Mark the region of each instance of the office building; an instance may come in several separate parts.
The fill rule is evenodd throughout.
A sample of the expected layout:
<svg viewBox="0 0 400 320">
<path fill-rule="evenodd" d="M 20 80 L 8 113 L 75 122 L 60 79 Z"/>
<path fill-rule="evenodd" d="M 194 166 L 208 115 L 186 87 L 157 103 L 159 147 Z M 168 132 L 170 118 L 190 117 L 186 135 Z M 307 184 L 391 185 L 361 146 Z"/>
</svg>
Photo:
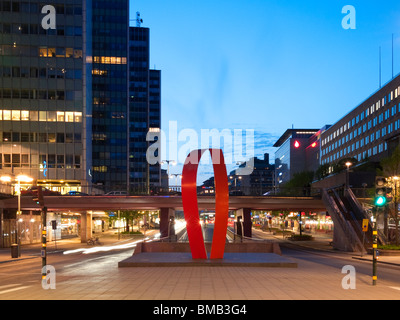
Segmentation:
<svg viewBox="0 0 400 320">
<path fill-rule="evenodd" d="M 150 165 L 146 157 L 146 152 L 149 146 L 149 142 L 145 140 L 148 132 L 159 132 L 161 128 L 161 71 L 150 69 L 150 29 L 142 27 L 139 22 L 136 27 L 130 27 L 129 38 L 129 147 L 129 187 L 131 192 L 135 193 L 148 193 L 155 192 L 157 188 L 161 187 L 161 168 L 160 164 Z"/>
<path fill-rule="evenodd" d="M 294 174 L 307 171 L 314 171 L 318 169 L 319 163 L 316 159 L 319 154 L 319 145 L 320 129 L 288 129 L 278 140 L 273 146 L 279 149 L 275 153 L 275 186 L 278 187 L 289 181 L 293 178 Z"/>
<path fill-rule="evenodd" d="M 88 36 L 91 36 L 92 48 L 92 113 L 92 184 L 105 192 L 113 190 L 127 191 L 129 183 L 128 164 L 128 102 L 128 65 L 129 1 L 125 0 L 106 1 L 102 0 L 92 0 L 92 32 L 88 31 Z"/>
<path fill-rule="evenodd" d="M 44 4 L 36 1 L 25 2 L 21 1 L 0 1 L 0 105 L 0 175 L 14 177 L 20 173 L 33 178 L 37 184 L 65 193 L 70 190 L 79 190 L 89 187 L 88 175 L 91 155 L 87 153 L 86 141 L 91 139 L 91 129 L 87 119 L 90 114 L 91 75 L 88 71 L 90 67 L 86 62 L 91 51 L 90 44 L 83 30 L 91 29 L 89 21 L 91 8 L 87 8 L 87 2 L 67 1 L 53 1 L 56 12 L 56 29 L 47 29 L 42 26 L 42 21 L 45 15 L 40 12 Z"/>
<path fill-rule="evenodd" d="M 324 132 L 321 134 L 321 164 L 333 164 L 338 162 L 342 159 L 354 158 L 359 162 L 369 161 L 378 162 L 389 155 L 391 151 L 399 145 L 400 121 L 400 75 L 398 75 L 355 108 Z"/>
</svg>

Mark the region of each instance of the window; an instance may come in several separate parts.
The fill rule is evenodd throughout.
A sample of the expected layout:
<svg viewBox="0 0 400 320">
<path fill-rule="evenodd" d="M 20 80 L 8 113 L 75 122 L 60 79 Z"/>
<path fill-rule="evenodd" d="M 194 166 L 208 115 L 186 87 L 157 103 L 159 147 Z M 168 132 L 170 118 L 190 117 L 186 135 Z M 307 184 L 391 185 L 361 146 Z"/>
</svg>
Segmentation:
<svg viewBox="0 0 400 320">
<path fill-rule="evenodd" d="M 30 111 L 29 113 L 29 117 L 31 121 L 38 121 L 38 116 L 39 112 L 37 111 Z"/>
<path fill-rule="evenodd" d="M 57 155 L 57 168 L 64 168 L 64 155 Z"/>
<path fill-rule="evenodd" d="M 54 133 L 48 133 L 48 142 L 51 143 L 56 143 L 56 134 Z"/>
<path fill-rule="evenodd" d="M 75 117 L 75 122 L 82 122 L 82 112 L 76 112 L 74 113 Z"/>
<path fill-rule="evenodd" d="M 20 154 L 12 154 L 12 163 L 13 167 L 20 167 Z"/>
<path fill-rule="evenodd" d="M 21 142 L 29 142 L 29 133 L 27 132 L 22 132 L 21 135 Z"/>
<path fill-rule="evenodd" d="M 59 122 L 63 122 L 65 121 L 65 117 L 64 112 L 59 112 L 61 111 L 57 112 L 57 121 Z"/>
<path fill-rule="evenodd" d="M 74 120 L 74 112 L 65 112 L 65 119 L 66 117 L 65 121 L 68 122 L 73 122 Z"/>
<path fill-rule="evenodd" d="M 10 142 L 12 141 L 11 136 L 11 132 L 3 132 L 3 142 Z"/>
<path fill-rule="evenodd" d="M 21 154 L 21 166 L 24 167 L 29 167 L 29 155 L 27 154 Z"/>
<path fill-rule="evenodd" d="M 57 143 L 63 143 L 65 142 L 65 138 L 64 133 L 57 133 Z"/>
<path fill-rule="evenodd" d="M 47 114 L 47 121 L 50 122 L 55 122 L 56 120 L 56 112 L 54 111 L 48 111 Z"/>
<path fill-rule="evenodd" d="M 3 120 L 11 120 L 11 110 L 3 110 Z"/>
<path fill-rule="evenodd" d="M 46 121 L 46 111 L 39 111 L 39 121 Z"/>
</svg>

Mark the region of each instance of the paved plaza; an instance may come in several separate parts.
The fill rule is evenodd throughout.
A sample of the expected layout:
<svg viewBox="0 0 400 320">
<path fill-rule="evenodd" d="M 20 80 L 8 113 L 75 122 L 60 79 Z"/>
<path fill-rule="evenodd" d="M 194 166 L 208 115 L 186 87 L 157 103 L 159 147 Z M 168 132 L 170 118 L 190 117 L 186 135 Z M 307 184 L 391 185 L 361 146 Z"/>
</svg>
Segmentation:
<svg viewBox="0 0 400 320">
<path fill-rule="evenodd" d="M 25 275 L 23 284 L 17 276 L 11 283 L 0 285 L 0 299 L 37 300 L 155 300 L 298 300 L 302 299 L 313 300 L 351 300 L 400 299 L 400 279 L 390 281 L 380 276 L 377 286 L 372 286 L 371 275 L 367 273 L 370 267 L 369 256 L 360 257 L 354 254 L 329 252 L 313 255 L 318 261 L 283 254 L 284 258 L 297 263 L 297 268 L 281 268 L 229 266 L 219 267 L 200 266 L 186 267 L 175 266 L 167 267 L 150 267 L 119 268 L 118 263 L 132 255 L 133 249 L 107 256 L 95 255 L 88 257 L 86 263 L 77 263 L 69 265 L 56 266 L 56 289 L 43 290 L 39 278 L 40 272 Z M 32 253 L 26 254 L 22 261 L 10 261 L 9 249 L 0 249 L 0 268 L 11 264 L 28 263 L 40 264 L 40 258 Z M 341 274 L 344 265 L 353 265 L 357 272 L 355 289 L 343 289 L 342 282 L 346 274 Z M 385 265 L 385 272 L 398 273 L 400 269 L 400 259 L 396 257 L 383 258 L 379 268 L 382 273 L 384 261 L 391 264 Z M 58 252 L 79 247 L 83 245 L 71 240 L 59 243 Z M 313 246 L 323 246 L 327 244 L 317 240 L 310 244 Z M 330 260 L 334 257 L 338 259 L 337 265 L 331 265 Z M 304 248 L 311 243 L 303 243 Z"/>
</svg>

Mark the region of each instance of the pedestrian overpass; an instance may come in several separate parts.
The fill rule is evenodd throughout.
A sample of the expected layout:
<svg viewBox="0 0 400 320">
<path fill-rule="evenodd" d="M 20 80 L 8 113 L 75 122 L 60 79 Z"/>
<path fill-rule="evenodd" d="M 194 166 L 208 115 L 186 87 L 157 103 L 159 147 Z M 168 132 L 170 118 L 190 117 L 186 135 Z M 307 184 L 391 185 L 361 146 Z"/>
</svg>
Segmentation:
<svg viewBox="0 0 400 320">
<path fill-rule="evenodd" d="M 81 215 L 81 239 L 84 244 L 92 233 L 92 215 L 94 211 L 143 210 L 160 210 L 160 228 L 161 238 L 168 237 L 171 223 L 174 218 L 175 212 L 183 210 L 182 201 L 181 196 L 44 196 L 44 203 L 48 211 L 57 212 L 79 212 Z M 243 224 L 243 235 L 247 237 L 251 237 L 251 210 L 257 210 L 315 211 L 319 212 L 328 210 L 320 197 L 294 197 L 264 196 L 229 196 L 229 210 L 236 212 L 237 219 Z M 21 211 L 40 211 L 39 205 L 34 202 L 32 196 L 24 196 L 20 198 L 20 205 Z M 211 196 L 198 196 L 198 203 L 199 210 L 213 210 L 215 207 L 215 197 Z M 18 210 L 18 197 L 0 200 L 0 210 Z"/>
</svg>

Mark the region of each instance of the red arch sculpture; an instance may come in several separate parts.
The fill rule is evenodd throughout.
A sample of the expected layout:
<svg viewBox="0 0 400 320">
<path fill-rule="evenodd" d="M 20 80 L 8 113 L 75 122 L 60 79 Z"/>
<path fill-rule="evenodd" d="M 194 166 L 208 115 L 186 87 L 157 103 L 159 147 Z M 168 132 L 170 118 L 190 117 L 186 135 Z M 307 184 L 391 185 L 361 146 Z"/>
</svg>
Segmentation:
<svg viewBox="0 0 400 320">
<path fill-rule="evenodd" d="M 188 237 L 193 259 L 207 259 L 207 254 L 202 233 L 198 208 L 197 189 L 197 173 L 200 160 L 205 151 L 210 150 L 214 171 L 215 191 L 215 221 L 212 245 L 210 259 L 222 259 L 224 255 L 227 228 L 228 224 L 229 206 L 229 194 L 227 173 L 222 150 L 218 149 L 202 149 L 193 151 L 188 156 L 183 167 L 182 178 L 182 199 Z"/>
</svg>

